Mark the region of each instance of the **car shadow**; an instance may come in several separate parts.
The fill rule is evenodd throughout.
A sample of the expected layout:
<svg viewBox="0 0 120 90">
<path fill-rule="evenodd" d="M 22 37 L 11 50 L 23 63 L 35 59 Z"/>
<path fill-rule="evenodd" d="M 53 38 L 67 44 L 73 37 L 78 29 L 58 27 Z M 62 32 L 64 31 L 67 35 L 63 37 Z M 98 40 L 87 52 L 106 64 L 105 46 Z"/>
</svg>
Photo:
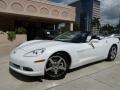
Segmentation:
<svg viewBox="0 0 120 90">
<path fill-rule="evenodd" d="M 19 80 L 26 82 L 43 82 L 42 78 L 43 79 L 45 78 L 42 76 L 36 77 L 26 76 L 18 73 L 9 68 L 9 73 L 14 77 Z"/>
<path fill-rule="evenodd" d="M 105 60 L 100 60 L 102 61 L 99 61 L 88 64 L 81 66 L 70 70 L 69 69 L 67 73 L 70 73 L 84 68 L 97 64 L 104 62 L 106 62 Z M 108 62 L 110 61 L 107 61 L 107 63 Z"/>
</svg>

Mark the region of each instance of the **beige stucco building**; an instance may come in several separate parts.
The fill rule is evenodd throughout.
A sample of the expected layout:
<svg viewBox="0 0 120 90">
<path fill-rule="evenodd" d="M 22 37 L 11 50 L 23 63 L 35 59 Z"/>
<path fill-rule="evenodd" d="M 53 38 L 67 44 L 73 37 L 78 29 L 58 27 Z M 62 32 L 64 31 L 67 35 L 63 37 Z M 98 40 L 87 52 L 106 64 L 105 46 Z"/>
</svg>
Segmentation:
<svg viewBox="0 0 120 90">
<path fill-rule="evenodd" d="M 70 30 L 73 30 L 73 23 L 75 20 L 76 13 L 75 12 L 75 8 L 70 6 L 59 4 L 51 2 L 50 2 L 47 0 L 0 0 L 0 30 L 4 30 L 3 29 L 7 31 L 8 30 L 13 30 L 15 25 L 15 21 L 30 22 L 37 22 L 50 23 L 54 24 L 59 23 L 67 23 L 65 24 L 70 25 Z"/>
</svg>

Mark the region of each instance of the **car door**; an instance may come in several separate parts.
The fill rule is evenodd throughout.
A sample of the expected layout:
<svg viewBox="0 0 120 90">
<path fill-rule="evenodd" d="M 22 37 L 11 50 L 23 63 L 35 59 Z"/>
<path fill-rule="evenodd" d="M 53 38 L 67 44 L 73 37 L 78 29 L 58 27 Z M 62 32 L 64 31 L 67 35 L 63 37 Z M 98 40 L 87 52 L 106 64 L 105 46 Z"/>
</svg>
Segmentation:
<svg viewBox="0 0 120 90">
<path fill-rule="evenodd" d="M 107 41 L 105 40 L 100 40 L 94 39 L 91 41 L 91 45 L 93 45 L 94 50 L 96 58 L 96 62 L 98 60 L 105 59 L 106 53 Z"/>
<path fill-rule="evenodd" d="M 76 66 L 79 66 L 87 64 L 92 62 L 96 60 L 98 56 L 97 57 L 96 50 L 93 45 L 92 47 L 92 44 L 86 43 L 81 43 L 76 45 L 74 46 L 76 46 L 75 51 L 77 55 L 78 61 L 76 62 Z"/>
</svg>

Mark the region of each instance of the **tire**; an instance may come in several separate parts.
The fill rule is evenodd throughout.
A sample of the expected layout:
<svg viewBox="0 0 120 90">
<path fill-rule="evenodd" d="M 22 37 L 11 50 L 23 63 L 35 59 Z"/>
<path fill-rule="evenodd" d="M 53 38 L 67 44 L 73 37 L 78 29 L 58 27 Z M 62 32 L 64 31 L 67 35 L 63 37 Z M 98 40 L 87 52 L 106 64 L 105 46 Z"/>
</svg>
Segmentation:
<svg viewBox="0 0 120 90">
<path fill-rule="evenodd" d="M 55 54 L 49 58 L 47 64 L 46 65 L 45 72 L 45 76 L 46 78 L 56 80 L 64 78 L 67 72 L 68 68 L 67 59 L 64 55 L 60 54 Z"/>
<path fill-rule="evenodd" d="M 110 48 L 108 56 L 107 61 L 114 61 L 116 59 L 117 51 L 117 47 L 118 46 L 114 45 Z"/>
</svg>

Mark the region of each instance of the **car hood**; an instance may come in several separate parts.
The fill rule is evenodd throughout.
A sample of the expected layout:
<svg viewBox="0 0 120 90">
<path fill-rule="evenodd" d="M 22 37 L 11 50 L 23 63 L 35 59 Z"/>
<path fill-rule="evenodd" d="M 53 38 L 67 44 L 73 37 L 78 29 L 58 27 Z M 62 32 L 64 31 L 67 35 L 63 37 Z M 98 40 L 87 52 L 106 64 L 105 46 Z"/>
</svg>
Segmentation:
<svg viewBox="0 0 120 90">
<path fill-rule="evenodd" d="M 21 49 L 25 51 L 31 51 L 37 49 L 45 48 L 57 45 L 60 45 L 64 43 L 64 42 L 57 41 L 49 40 L 32 40 L 34 41 L 29 41 L 22 44 L 17 47 L 16 50 Z"/>
</svg>

